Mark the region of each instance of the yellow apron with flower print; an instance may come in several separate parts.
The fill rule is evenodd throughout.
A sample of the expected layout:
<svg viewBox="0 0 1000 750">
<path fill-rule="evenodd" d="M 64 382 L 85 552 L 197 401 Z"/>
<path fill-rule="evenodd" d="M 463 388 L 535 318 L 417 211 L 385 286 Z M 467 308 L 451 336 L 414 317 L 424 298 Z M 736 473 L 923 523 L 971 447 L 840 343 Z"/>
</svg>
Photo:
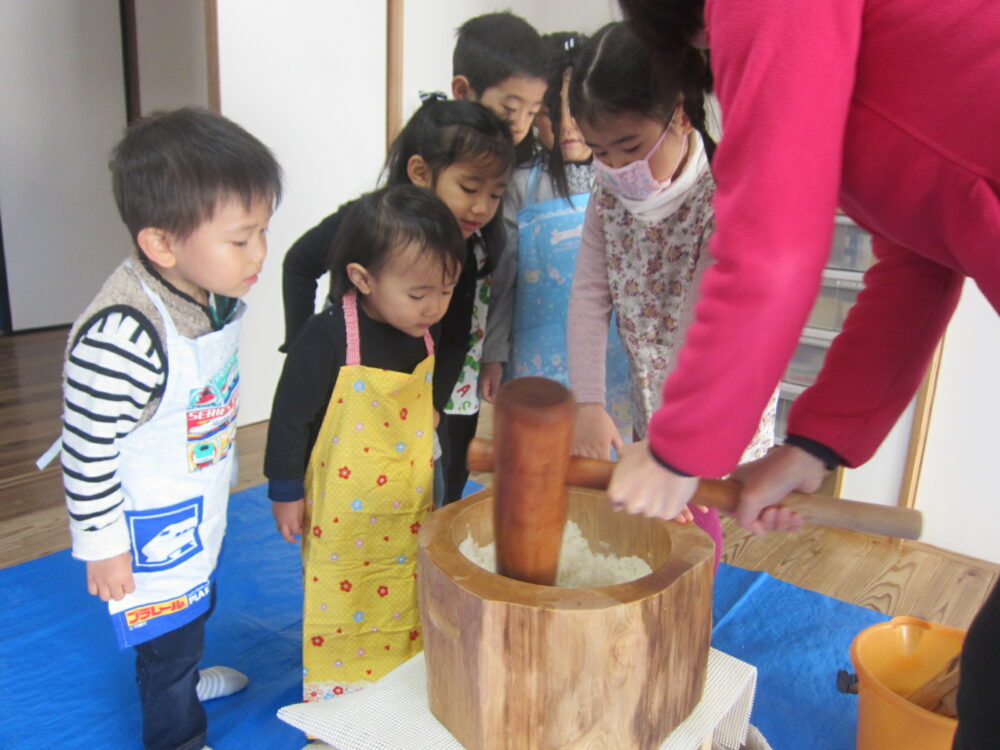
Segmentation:
<svg viewBox="0 0 1000 750">
<path fill-rule="evenodd" d="M 417 601 L 415 561 L 419 526 L 433 505 L 433 410 L 432 399 L 433 343 L 429 334 L 424 335 L 428 356 L 410 373 L 361 366 L 356 294 L 352 291 L 342 298 L 347 336 L 347 363 L 340 371 L 305 476 L 306 523 L 303 539 L 304 585 L 303 660 L 304 701 L 315 701 L 354 691 L 381 677 L 422 649 Z"/>
</svg>

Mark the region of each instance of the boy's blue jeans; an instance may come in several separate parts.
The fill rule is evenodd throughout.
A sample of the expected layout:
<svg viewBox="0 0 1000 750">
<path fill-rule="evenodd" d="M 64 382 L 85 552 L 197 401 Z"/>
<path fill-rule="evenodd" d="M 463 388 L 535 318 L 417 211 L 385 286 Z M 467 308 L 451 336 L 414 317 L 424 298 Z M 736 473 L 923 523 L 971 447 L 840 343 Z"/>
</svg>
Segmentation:
<svg viewBox="0 0 1000 750">
<path fill-rule="evenodd" d="M 205 622 L 214 609 L 216 598 L 215 584 L 213 581 L 210 606 L 207 612 L 184 626 L 136 646 L 136 679 L 138 684 L 142 709 L 143 741 L 146 750 L 200 750 L 205 744 L 207 729 L 206 714 L 197 697 L 198 667 L 204 651 Z"/>
</svg>

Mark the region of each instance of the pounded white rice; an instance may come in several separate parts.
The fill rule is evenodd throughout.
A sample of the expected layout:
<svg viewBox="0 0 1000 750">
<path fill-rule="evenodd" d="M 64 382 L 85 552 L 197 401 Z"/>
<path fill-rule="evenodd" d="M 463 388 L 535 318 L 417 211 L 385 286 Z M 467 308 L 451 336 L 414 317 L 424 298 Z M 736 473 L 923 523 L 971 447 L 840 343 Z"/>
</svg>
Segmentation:
<svg viewBox="0 0 1000 750">
<path fill-rule="evenodd" d="M 606 586 L 627 582 L 649 574 L 653 571 L 647 562 L 636 556 L 620 557 L 610 553 L 604 554 L 592 552 L 577 523 L 569 520 L 565 526 L 560 557 L 556 586 L 574 588 Z M 496 572 L 496 556 L 494 543 L 483 546 L 477 545 L 470 535 L 461 542 L 459 549 L 467 558 L 481 567 L 492 572 Z"/>
</svg>

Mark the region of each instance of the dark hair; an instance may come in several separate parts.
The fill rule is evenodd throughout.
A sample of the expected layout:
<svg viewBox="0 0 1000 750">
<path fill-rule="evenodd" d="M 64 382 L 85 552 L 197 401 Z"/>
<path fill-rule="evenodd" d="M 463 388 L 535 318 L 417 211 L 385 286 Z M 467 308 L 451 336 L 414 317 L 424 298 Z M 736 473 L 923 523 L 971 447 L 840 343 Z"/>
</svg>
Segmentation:
<svg viewBox="0 0 1000 750">
<path fill-rule="evenodd" d="M 500 117 L 484 106 L 472 101 L 429 98 L 411 117 L 391 146 L 386 161 L 385 185 L 395 185 L 411 183 L 407 170 L 411 156 L 420 155 L 427 164 L 435 178 L 447 167 L 462 162 L 481 162 L 485 165 L 495 166 L 496 176 L 508 173 L 515 165 L 515 152 L 508 125 Z M 492 220 L 481 229 L 487 257 L 487 263 L 480 275 L 489 274 L 505 241 L 501 206 Z"/>
<path fill-rule="evenodd" d="M 595 123 L 608 116 L 631 112 L 664 122 L 670 118 L 682 96 L 684 111 L 704 141 L 710 159 L 716 145 L 707 132 L 704 96 L 712 89 L 712 79 L 707 60 L 701 51 L 686 43 L 671 60 L 660 58 L 656 67 L 648 49 L 626 23 L 614 22 L 603 27 L 591 37 L 576 61 L 570 87 L 570 107 L 575 118 Z"/>
<path fill-rule="evenodd" d="M 554 147 L 551 151 L 543 151 L 542 158 L 544 162 L 558 194 L 568 198 L 570 194 L 562 150 L 559 144 L 559 136 L 562 118 L 562 89 L 565 70 L 572 68 L 574 60 L 578 55 L 587 41 L 587 37 L 576 32 L 556 32 L 542 36 L 548 52 L 547 75 L 547 88 L 544 101 L 556 140 Z"/>
<path fill-rule="evenodd" d="M 259 200 L 275 206 L 282 199 L 281 169 L 271 151 L 246 130 L 223 116 L 199 108 L 185 108 L 173 111 L 157 113 L 131 125 L 112 153 L 110 164 L 114 196 L 121 216 L 134 240 L 143 228 L 155 227 L 185 239 L 202 223 L 210 219 L 221 201 L 238 196 L 248 210 Z"/>
<path fill-rule="evenodd" d="M 393 251 L 403 244 L 417 243 L 428 262 L 440 262 L 443 272 L 453 271 L 459 274 L 468 253 L 458 225 L 448 207 L 430 191 L 410 184 L 402 184 L 382 188 L 364 195 L 349 205 L 331 247 L 328 257 L 328 269 L 330 273 L 330 298 L 336 302 L 353 287 L 346 270 L 349 263 L 359 263 L 376 276 L 390 261 Z"/>
<path fill-rule="evenodd" d="M 509 12 L 500 12 L 481 15 L 468 20 L 458 28 L 456 44 L 453 53 L 453 76 L 464 75 L 477 95 L 513 76 L 520 76 L 544 79 L 546 71 L 546 54 L 540 35 L 529 23 L 522 18 Z"/>
<path fill-rule="evenodd" d="M 453 53 L 453 76 L 465 76 L 478 99 L 487 89 L 500 84 L 509 78 L 516 76 L 545 80 L 547 56 L 546 49 L 538 32 L 523 18 L 506 11 L 481 15 L 468 20 L 458 28 L 456 44 Z M 517 163 L 524 163 L 534 158 L 539 150 L 531 130 L 516 147 Z"/>
<path fill-rule="evenodd" d="M 626 20 L 634 32 L 652 52 L 657 62 L 664 61 L 667 65 L 677 64 L 676 58 L 686 56 L 692 39 L 704 28 L 704 0 L 618 0 Z"/>
</svg>

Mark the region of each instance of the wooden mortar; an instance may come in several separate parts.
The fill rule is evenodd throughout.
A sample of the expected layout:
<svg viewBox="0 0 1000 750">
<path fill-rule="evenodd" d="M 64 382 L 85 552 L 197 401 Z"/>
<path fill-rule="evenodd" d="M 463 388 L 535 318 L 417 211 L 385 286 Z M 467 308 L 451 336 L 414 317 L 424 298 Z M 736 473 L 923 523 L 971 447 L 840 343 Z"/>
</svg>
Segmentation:
<svg viewBox="0 0 1000 750">
<path fill-rule="evenodd" d="M 482 569 L 458 551 L 459 544 L 469 535 L 480 546 L 494 541 L 492 491 L 488 489 L 431 513 L 423 525 L 418 540 L 418 588 L 431 711 L 467 749 L 474 750 L 546 750 L 558 748 L 629 749 L 653 750 L 691 712 L 702 696 L 710 641 L 714 543 L 693 524 L 682 525 L 614 511 L 601 492 L 573 489 L 568 492 L 568 518 L 576 522 L 594 552 L 639 556 L 650 564 L 652 574 L 615 586 L 573 589 L 552 587 L 512 579 Z"/>
</svg>

